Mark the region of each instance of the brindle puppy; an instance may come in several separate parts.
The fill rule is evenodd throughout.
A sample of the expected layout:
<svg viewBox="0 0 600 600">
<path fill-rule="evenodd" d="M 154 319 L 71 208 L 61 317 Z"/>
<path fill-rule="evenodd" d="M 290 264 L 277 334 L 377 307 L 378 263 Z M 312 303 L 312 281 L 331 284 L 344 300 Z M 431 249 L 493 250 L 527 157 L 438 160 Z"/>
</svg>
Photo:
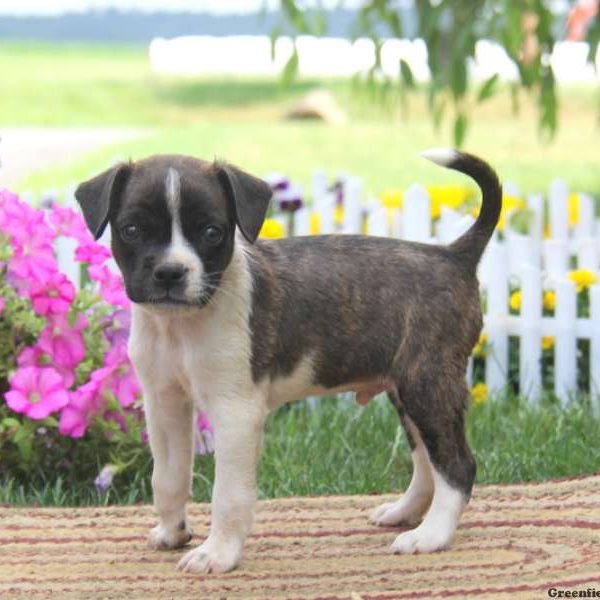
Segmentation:
<svg viewBox="0 0 600 600">
<path fill-rule="evenodd" d="M 476 467 L 464 435 L 464 414 L 468 396 L 465 380 L 466 364 L 482 326 L 476 267 L 498 219 L 501 206 L 501 188 L 494 172 L 478 158 L 447 149 L 425 153 L 430 160 L 472 176 L 483 191 L 483 207 L 473 227 L 448 247 L 353 235 L 305 237 L 276 241 L 256 240 L 272 194 L 266 183 L 230 165 L 174 155 L 155 156 L 135 163 L 121 164 L 80 185 L 76 194 L 91 232 L 98 238 L 110 222 L 114 256 L 123 274 L 133 313 L 130 353 L 141 382 L 154 465 L 152 482 L 159 523 L 150 533 L 150 545 L 156 548 L 179 548 L 192 538 L 184 510 L 191 486 L 195 410 L 206 411 L 215 429 L 216 470 L 210 534 L 203 544 L 187 553 L 178 564 L 183 570 L 202 572 L 227 571 L 238 565 L 252 522 L 256 491 L 255 475 L 265 414 L 284 403 L 310 395 L 355 390 L 361 403 L 385 389 L 399 414 L 410 441 L 414 465 L 412 482 L 400 500 L 379 506 L 370 517 L 378 526 L 422 522 L 415 528 L 399 535 L 390 547 L 394 553 L 429 552 L 448 547 L 472 488 Z"/>
</svg>

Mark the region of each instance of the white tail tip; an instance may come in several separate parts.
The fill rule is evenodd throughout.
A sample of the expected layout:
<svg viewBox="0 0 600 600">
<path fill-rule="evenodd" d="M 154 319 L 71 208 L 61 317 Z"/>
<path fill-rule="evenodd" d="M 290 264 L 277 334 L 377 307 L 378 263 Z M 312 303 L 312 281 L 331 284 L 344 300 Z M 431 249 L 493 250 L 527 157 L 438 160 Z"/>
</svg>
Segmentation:
<svg viewBox="0 0 600 600">
<path fill-rule="evenodd" d="M 448 148 L 431 148 L 420 153 L 419 155 L 439 165 L 446 167 L 452 164 L 459 154 L 456 150 Z"/>
</svg>

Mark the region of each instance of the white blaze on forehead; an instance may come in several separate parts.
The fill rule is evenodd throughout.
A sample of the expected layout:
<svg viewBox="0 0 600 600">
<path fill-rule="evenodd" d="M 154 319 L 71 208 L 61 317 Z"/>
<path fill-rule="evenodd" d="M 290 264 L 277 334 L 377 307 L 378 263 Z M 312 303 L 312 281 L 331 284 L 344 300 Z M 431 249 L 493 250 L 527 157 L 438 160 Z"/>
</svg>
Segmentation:
<svg viewBox="0 0 600 600">
<path fill-rule="evenodd" d="M 180 177 L 178 172 L 173 168 L 169 168 L 167 172 L 166 183 L 166 191 L 167 203 L 173 220 L 177 219 L 179 222 L 180 218 L 179 212 L 181 202 L 180 183 Z"/>
<path fill-rule="evenodd" d="M 163 263 L 179 263 L 188 269 L 185 295 L 191 300 L 197 299 L 201 295 L 204 269 L 201 259 L 184 236 L 181 224 L 181 183 L 180 176 L 177 170 L 169 167 L 165 182 L 165 190 L 167 206 L 171 216 L 171 240 L 170 245 L 165 254 Z"/>
</svg>

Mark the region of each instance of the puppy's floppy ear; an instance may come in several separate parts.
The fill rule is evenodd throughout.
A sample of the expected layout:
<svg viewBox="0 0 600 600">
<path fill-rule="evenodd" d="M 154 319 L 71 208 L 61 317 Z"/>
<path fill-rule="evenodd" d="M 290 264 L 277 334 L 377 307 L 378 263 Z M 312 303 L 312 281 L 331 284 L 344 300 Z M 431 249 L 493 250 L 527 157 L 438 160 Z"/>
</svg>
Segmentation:
<svg viewBox="0 0 600 600">
<path fill-rule="evenodd" d="M 87 225 L 96 239 L 100 238 L 108 223 L 111 209 L 114 205 L 116 199 L 121 192 L 130 170 L 130 164 L 120 163 L 89 180 L 80 184 L 76 190 L 75 197 L 80 205 Z"/>
<path fill-rule="evenodd" d="M 216 163 L 217 176 L 235 212 L 237 225 L 244 236 L 250 243 L 254 242 L 257 238 L 264 220 L 269 203 L 272 196 L 272 190 L 266 182 L 247 173 L 231 165 L 222 163 Z"/>
</svg>

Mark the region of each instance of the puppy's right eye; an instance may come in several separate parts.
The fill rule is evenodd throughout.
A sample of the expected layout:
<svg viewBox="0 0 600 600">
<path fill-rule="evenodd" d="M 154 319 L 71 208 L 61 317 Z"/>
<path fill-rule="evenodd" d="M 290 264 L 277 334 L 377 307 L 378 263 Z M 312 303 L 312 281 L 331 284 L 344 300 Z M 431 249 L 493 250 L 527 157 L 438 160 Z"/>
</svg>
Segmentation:
<svg viewBox="0 0 600 600">
<path fill-rule="evenodd" d="M 124 225 L 121 229 L 121 235 L 124 240 L 128 242 L 133 242 L 139 237 L 140 233 L 140 228 L 136 225 L 131 223 Z"/>
</svg>

